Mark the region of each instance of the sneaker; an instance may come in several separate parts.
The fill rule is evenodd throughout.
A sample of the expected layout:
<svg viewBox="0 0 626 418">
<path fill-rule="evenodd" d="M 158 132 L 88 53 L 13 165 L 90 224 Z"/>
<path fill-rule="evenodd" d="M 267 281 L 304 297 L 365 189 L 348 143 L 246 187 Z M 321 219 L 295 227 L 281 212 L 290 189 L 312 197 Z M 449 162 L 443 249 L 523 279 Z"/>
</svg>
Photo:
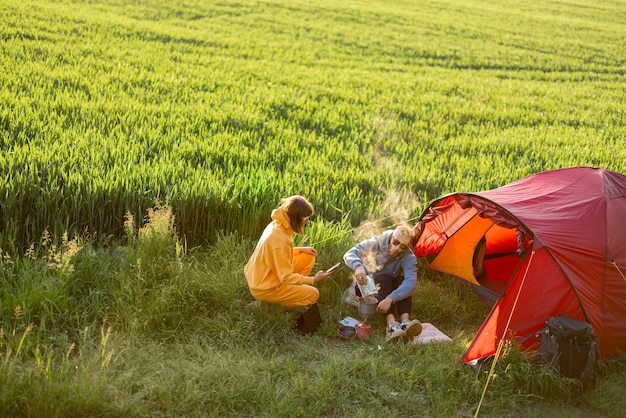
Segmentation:
<svg viewBox="0 0 626 418">
<path fill-rule="evenodd" d="M 343 301 L 347 304 L 357 307 L 359 306 L 359 299 L 356 295 L 355 288 L 354 284 L 351 284 L 349 288 L 345 290 Z"/>
<path fill-rule="evenodd" d="M 421 322 L 415 319 L 413 320 L 408 321 L 403 321 L 401 324 L 401 328 L 405 331 L 409 340 L 412 340 L 422 332 L 422 327 Z"/>
<path fill-rule="evenodd" d="M 397 321 L 388 325 L 386 332 L 386 341 L 389 341 L 401 339 L 405 341 L 407 340 L 407 335 L 406 331 L 402 329 L 401 325 Z"/>
</svg>

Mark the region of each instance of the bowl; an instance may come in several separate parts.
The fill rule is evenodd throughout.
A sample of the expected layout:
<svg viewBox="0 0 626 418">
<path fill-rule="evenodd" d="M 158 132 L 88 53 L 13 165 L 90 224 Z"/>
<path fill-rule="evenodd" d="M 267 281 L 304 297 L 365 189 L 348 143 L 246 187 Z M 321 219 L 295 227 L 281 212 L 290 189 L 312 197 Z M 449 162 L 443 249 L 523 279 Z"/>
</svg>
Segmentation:
<svg viewBox="0 0 626 418">
<path fill-rule="evenodd" d="M 356 331 L 355 327 L 349 326 L 342 326 L 338 328 L 337 332 L 337 336 L 342 339 L 355 339 L 356 337 Z"/>
</svg>

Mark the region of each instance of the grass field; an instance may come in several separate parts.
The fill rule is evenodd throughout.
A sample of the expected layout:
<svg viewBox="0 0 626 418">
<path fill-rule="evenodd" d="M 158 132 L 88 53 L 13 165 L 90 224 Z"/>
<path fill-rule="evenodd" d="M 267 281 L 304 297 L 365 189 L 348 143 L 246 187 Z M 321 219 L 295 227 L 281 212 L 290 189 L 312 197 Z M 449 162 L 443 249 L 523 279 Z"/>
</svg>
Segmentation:
<svg viewBox="0 0 626 418">
<path fill-rule="evenodd" d="M 257 236 L 275 202 L 284 195 L 300 193 L 309 197 L 326 220 L 348 219 L 354 225 L 381 214 L 388 196 L 402 196 L 409 215 L 418 216 L 425 202 L 447 192 L 486 190 L 538 171 L 574 165 L 592 165 L 625 172 L 624 57 L 624 2 L 527 2 L 520 6 L 513 2 L 250 2 L 115 2 L 26 1 L 2 3 L 1 123 L 3 154 L 0 158 L 2 209 L 0 247 L 7 249 L 27 247 L 47 228 L 57 243 L 63 233 L 80 234 L 86 229 L 103 234 L 123 235 L 121 225 L 128 210 L 139 219 L 155 198 L 170 199 L 176 212 L 178 229 L 190 243 L 212 242 L 219 230 Z"/>
<path fill-rule="evenodd" d="M 455 340 L 450 344 L 386 346 L 378 323 L 372 341 L 361 344 L 336 339 L 337 320 L 358 312 L 341 301 L 351 278 L 345 267 L 320 286 L 324 327 L 313 337 L 301 338 L 288 329 L 294 318 L 272 308 L 251 312 L 242 270 L 279 197 L 299 193 L 311 198 L 317 213 L 303 241 L 319 250 L 318 268 L 330 267 L 360 237 L 402 221 L 415 221 L 429 201 L 447 192 L 487 190 L 539 171 L 585 164 L 626 173 L 626 3 L 622 1 L 325 1 L 76 1 L 0 1 L 0 256 L 0 415 L 37 417 L 64 416 L 475 416 L 622 416 L 626 378 L 623 364 L 607 365 L 594 389 L 580 396 L 575 385 L 531 364 L 511 347 L 482 398 L 487 375 L 456 363 L 489 310 L 455 282 L 422 269 L 414 303 L 415 316 L 438 326 Z"/>
</svg>

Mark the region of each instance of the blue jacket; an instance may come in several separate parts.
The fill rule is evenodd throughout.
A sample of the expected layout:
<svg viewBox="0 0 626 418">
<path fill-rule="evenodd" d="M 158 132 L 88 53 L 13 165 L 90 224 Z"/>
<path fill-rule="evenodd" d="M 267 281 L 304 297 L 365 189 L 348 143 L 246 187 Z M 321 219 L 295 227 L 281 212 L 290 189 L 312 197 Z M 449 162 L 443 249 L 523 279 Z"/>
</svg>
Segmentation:
<svg viewBox="0 0 626 418">
<path fill-rule="evenodd" d="M 396 258 L 391 258 L 388 252 L 389 244 L 393 230 L 386 230 L 380 235 L 371 238 L 361 242 L 346 252 L 343 257 L 345 263 L 352 271 L 360 265 L 364 267 L 368 274 L 372 274 L 375 280 L 377 275 L 388 275 L 396 277 L 403 273 L 404 279 L 398 288 L 393 291 L 389 296 L 394 302 L 404 299 L 412 295 L 416 285 L 417 279 L 417 275 L 416 258 L 412 249 L 408 249 Z"/>
</svg>

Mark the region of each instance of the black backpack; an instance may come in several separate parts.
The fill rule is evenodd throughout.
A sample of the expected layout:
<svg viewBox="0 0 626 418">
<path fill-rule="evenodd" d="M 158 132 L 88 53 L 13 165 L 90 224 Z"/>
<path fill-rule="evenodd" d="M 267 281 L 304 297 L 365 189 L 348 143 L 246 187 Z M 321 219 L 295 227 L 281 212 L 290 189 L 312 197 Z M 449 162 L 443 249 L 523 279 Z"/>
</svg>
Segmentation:
<svg viewBox="0 0 626 418">
<path fill-rule="evenodd" d="M 573 319 L 565 315 L 550 317 L 540 335 L 540 346 L 539 359 L 541 363 L 552 365 L 562 376 L 579 379 L 585 389 L 594 385 L 599 355 L 598 346 L 598 339 L 591 325 L 587 322 Z"/>
</svg>

